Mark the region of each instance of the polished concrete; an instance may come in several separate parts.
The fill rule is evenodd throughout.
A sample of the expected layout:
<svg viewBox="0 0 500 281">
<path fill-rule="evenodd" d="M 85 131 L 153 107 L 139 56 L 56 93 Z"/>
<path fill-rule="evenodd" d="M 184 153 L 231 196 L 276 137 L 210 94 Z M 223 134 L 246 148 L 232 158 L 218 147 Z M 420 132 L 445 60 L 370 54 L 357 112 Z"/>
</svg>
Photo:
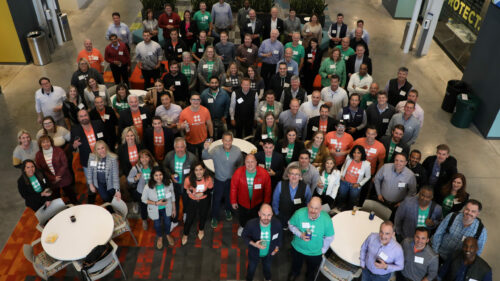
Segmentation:
<svg viewBox="0 0 500 281">
<path fill-rule="evenodd" d="M 383 7 L 380 0 L 328 0 L 328 13 L 333 19 L 338 12 L 343 12 L 350 31 L 357 19 L 364 19 L 366 28 L 370 33 L 370 51 L 372 58 L 374 71 L 373 78 L 383 87 L 389 79 L 395 77 L 398 67 L 405 66 L 409 68 L 409 80 L 421 94 L 419 102 L 425 111 L 425 123 L 417 142 L 412 148 L 419 148 L 425 157 L 434 154 L 436 145 L 446 143 L 450 145 L 452 154 L 457 158 L 459 170 L 467 176 L 468 190 L 472 197 L 482 201 L 484 209 L 480 216 L 489 232 L 489 236 L 483 256 L 498 274 L 500 265 L 500 257 L 495 245 L 500 242 L 500 226 L 496 225 L 499 219 L 497 203 L 500 199 L 500 194 L 493 188 L 500 178 L 496 173 L 500 168 L 500 141 L 485 140 L 473 127 L 469 129 L 459 129 L 452 126 L 449 121 L 452 115 L 441 110 L 440 105 L 445 92 L 446 82 L 451 79 L 460 79 L 462 74 L 440 48 L 433 42 L 428 55 L 422 58 L 417 58 L 412 54 L 403 54 L 400 46 L 406 21 L 393 20 Z M 30 65 L 24 66 L 0 66 L 0 83 L 4 94 L 0 96 L 1 117 L 0 129 L 3 136 L 0 140 L 0 145 L 4 156 L 0 164 L 0 198 L 0 211 L 3 215 L 0 225 L 0 244 L 4 244 L 24 208 L 24 203 L 18 194 L 16 181 L 20 172 L 11 167 L 11 153 L 15 145 L 17 131 L 22 127 L 34 133 L 38 128 L 34 106 L 34 92 L 38 87 L 37 81 L 40 76 L 49 76 L 55 85 L 68 87 L 72 72 L 76 69 L 76 54 L 82 47 L 83 38 L 89 37 L 94 40 L 94 46 L 103 51 L 107 43 L 104 38 L 105 29 L 111 21 L 110 14 L 117 9 L 122 15 L 122 20 L 128 24 L 134 22 L 140 7 L 139 1 L 112 0 L 94 1 L 84 10 L 68 13 L 74 40 L 57 49 L 51 64 L 43 67 Z"/>
</svg>

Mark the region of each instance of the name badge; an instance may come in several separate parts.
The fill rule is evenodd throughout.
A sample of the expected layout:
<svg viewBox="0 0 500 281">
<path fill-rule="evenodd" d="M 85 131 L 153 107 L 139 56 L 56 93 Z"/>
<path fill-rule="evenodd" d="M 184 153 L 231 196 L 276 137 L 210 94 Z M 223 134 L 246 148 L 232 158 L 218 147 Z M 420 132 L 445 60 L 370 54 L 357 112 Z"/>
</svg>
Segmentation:
<svg viewBox="0 0 500 281">
<path fill-rule="evenodd" d="M 299 40 L 298 44 L 299 42 L 299 45 L 302 45 L 302 40 Z"/>
<path fill-rule="evenodd" d="M 198 48 L 198 52 L 201 53 L 205 52 L 204 51 L 204 49 L 202 48 Z"/>
<path fill-rule="evenodd" d="M 267 110 L 267 106 L 263 106 L 261 107 L 261 111 L 262 111 L 266 112 Z"/>
<path fill-rule="evenodd" d="M 181 84 L 181 82 L 179 81 L 175 81 L 174 84 L 176 86 L 180 86 Z"/>
<path fill-rule="evenodd" d="M 423 264 L 424 262 L 424 258 L 422 257 L 415 256 L 414 261 L 416 263 Z"/>
<path fill-rule="evenodd" d="M 337 139 L 331 139 L 330 142 L 332 144 L 337 144 Z"/>
<path fill-rule="evenodd" d="M 127 33 L 126 30 L 121 30 L 121 34 L 125 35 Z"/>
<path fill-rule="evenodd" d="M 332 29 L 332 34 L 336 34 L 337 32 L 338 31 L 334 29 L 333 31 Z"/>
<path fill-rule="evenodd" d="M 213 103 L 214 102 L 213 98 L 208 98 L 208 103 Z"/>
<path fill-rule="evenodd" d="M 374 102 L 370 101 L 367 101 L 366 104 L 368 106 L 369 106 Z"/>
<path fill-rule="evenodd" d="M 335 64 L 331 64 L 333 65 L 330 65 L 330 69 L 336 69 L 336 65 Z"/>
<path fill-rule="evenodd" d="M 184 169 L 183 172 L 184 174 L 188 174 L 190 171 L 189 167 L 188 169 Z"/>
<path fill-rule="evenodd" d="M 79 80 L 84 80 L 85 78 L 85 76 L 83 75 L 81 75 L 79 76 L 78 77 Z"/>
<path fill-rule="evenodd" d="M 293 71 L 293 67 L 290 66 L 288 67 L 287 68 L 288 71 Z"/>
<path fill-rule="evenodd" d="M 404 91 L 400 91 L 400 93 L 399 93 L 401 96 L 405 96 L 406 94 L 406 92 Z"/>
<path fill-rule="evenodd" d="M 387 118 L 383 118 L 382 122 L 384 123 L 388 123 L 389 121 L 389 119 Z"/>
<path fill-rule="evenodd" d="M 255 184 L 254 187 L 254 189 L 261 189 L 262 188 L 261 184 Z"/>
<path fill-rule="evenodd" d="M 306 29 L 306 32 L 309 33 L 310 31 L 310 29 Z"/>
<path fill-rule="evenodd" d="M 302 224 L 302 228 L 306 229 L 310 228 L 310 223 L 308 222 L 303 222 Z"/>
<path fill-rule="evenodd" d="M 171 197 L 172 196 L 171 192 L 167 192 L 165 195 L 165 199 L 167 199 Z"/>
<path fill-rule="evenodd" d="M 273 54 L 278 55 L 279 54 L 279 50 L 275 50 L 274 49 Z"/>
<path fill-rule="evenodd" d="M 178 53 L 182 53 L 183 51 L 183 49 L 178 49 L 177 51 Z"/>
<path fill-rule="evenodd" d="M 478 280 L 471 278 L 470 277 L 468 281 L 478 281 Z"/>
<path fill-rule="evenodd" d="M 149 56 L 152 56 L 153 54 L 154 53 L 150 51 L 146 54 Z"/>
<path fill-rule="evenodd" d="M 246 17 L 248 20 L 250 18 L 248 14 L 247 13 Z"/>
<path fill-rule="evenodd" d="M 461 94 L 462 100 L 468 100 L 468 95 L 466 94 Z"/>
<path fill-rule="evenodd" d="M 106 95 L 106 93 L 102 91 L 100 92 L 99 93 L 100 98 L 101 97 L 105 97 Z"/>
<path fill-rule="evenodd" d="M 317 130 L 318 132 L 318 127 L 314 126 L 312 126 L 312 131 L 316 132 Z"/>
<path fill-rule="evenodd" d="M 147 118 L 146 114 L 141 114 L 140 116 L 142 120 L 146 119 Z"/>
<path fill-rule="evenodd" d="M 94 167 L 97 166 L 97 161 L 90 161 L 90 166 Z"/>
<path fill-rule="evenodd" d="M 123 51 L 119 51 L 118 54 L 118 55 L 122 56 L 123 55 Z"/>
<path fill-rule="evenodd" d="M 248 48 L 247 51 L 248 53 L 252 53 L 252 49 L 250 48 Z"/>
<path fill-rule="evenodd" d="M 296 204 L 301 204 L 302 203 L 301 198 L 296 198 L 292 201 L 294 201 L 294 204 L 298 205 Z"/>
<path fill-rule="evenodd" d="M 98 132 L 100 133 L 97 133 L 96 137 L 97 135 L 97 138 L 102 138 L 103 137 L 103 133 L 102 132 Z"/>
<path fill-rule="evenodd" d="M 376 154 L 377 153 L 377 149 L 373 148 L 371 148 L 367 151 L 372 154 Z"/>
<path fill-rule="evenodd" d="M 261 137 L 262 141 L 263 140 L 268 138 L 268 135 L 266 134 L 262 134 Z"/>
<path fill-rule="evenodd" d="M 248 27 L 252 27 L 252 24 L 250 23 L 247 24 Z"/>
<path fill-rule="evenodd" d="M 205 188 L 204 184 L 199 184 L 201 185 L 197 185 L 196 188 L 196 192 L 202 192 L 206 189 Z"/>
<path fill-rule="evenodd" d="M 296 119 L 295 122 L 296 120 L 296 124 L 302 124 L 302 119 Z"/>
<path fill-rule="evenodd" d="M 403 188 L 407 185 L 403 182 L 399 182 L 398 185 L 399 188 Z"/>
<path fill-rule="evenodd" d="M 385 261 L 388 257 L 384 252 L 380 252 L 379 257 L 383 260 Z"/>
<path fill-rule="evenodd" d="M 242 99 L 241 97 L 237 99 L 238 104 L 239 104 L 243 103 L 244 99 L 243 101 L 243 97 Z"/>
<path fill-rule="evenodd" d="M 439 177 L 440 172 L 438 172 L 440 171 L 436 172 L 436 177 Z"/>
<path fill-rule="evenodd" d="M 398 146 L 395 147 L 395 152 L 400 153 L 402 152 L 402 148 Z"/>
<path fill-rule="evenodd" d="M 288 153 L 288 148 L 282 148 L 282 153 Z"/>
<path fill-rule="evenodd" d="M 285 88 L 290 87 L 290 84 L 285 82 L 283 87 Z"/>
<path fill-rule="evenodd" d="M 91 56 L 91 60 L 97 61 L 98 60 L 98 56 Z"/>
<path fill-rule="evenodd" d="M 231 79 L 230 78 L 226 78 L 226 82 L 229 83 L 231 82 Z"/>
<path fill-rule="evenodd" d="M 173 23 L 173 19 L 169 19 L 168 21 L 169 23 Z"/>
<path fill-rule="evenodd" d="M 344 59 L 346 61 L 350 58 L 347 56 L 345 56 Z"/>
<path fill-rule="evenodd" d="M 206 64 L 205 64 L 201 67 L 204 69 L 208 69 L 208 65 Z"/>
<path fill-rule="evenodd" d="M 308 58 L 312 58 L 313 56 L 313 54 L 308 54 Z"/>
<path fill-rule="evenodd" d="M 78 106 L 79 109 L 83 109 L 84 108 L 84 104 L 82 103 L 81 102 Z"/>
<path fill-rule="evenodd" d="M 105 120 L 109 120 L 110 116 L 109 114 L 104 114 L 103 117 Z"/>
<path fill-rule="evenodd" d="M 272 240 L 274 240 L 278 238 L 279 237 L 279 233 L 277 233 L 272 236 Z"/>
<path fill-rule="evenodd" d="M 350 119 L 350 115 L 348 114 L 344 114 L 343 117 L 343 119 Z"/>
<path fill-rule="evenodd" d="M 204 20 L 208 20 L 208 16 L 204 16 L 203 18 Z"/>
<path fill-rule="evenodd" d="M 298 51 L 293 51 L 293 55 L 298 55 Z"/>
</svg>

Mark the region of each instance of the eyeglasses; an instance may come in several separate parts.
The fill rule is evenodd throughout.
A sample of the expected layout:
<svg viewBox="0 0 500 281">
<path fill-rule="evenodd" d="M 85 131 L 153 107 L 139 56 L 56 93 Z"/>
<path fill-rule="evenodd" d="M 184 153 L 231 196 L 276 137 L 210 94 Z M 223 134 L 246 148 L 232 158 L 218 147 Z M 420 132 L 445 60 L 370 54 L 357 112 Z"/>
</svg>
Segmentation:
<svg viewBox="0 0 500 281">
<path fill-rule="evenodd" d="M 50 122 L 43 122 L 43 125 L 51 125 L 54 123 Z"/>
<path fill-rule="evenodd" d="M 290 173 L 289 176 L 301 176 L 301 174 L 295 173 Z"/>
<path fill-rule="evenodd" d="M 201 101 L 201 99 L 197 98 L 199 99 L 191 99 L 191 101 Z"/>
</svg>

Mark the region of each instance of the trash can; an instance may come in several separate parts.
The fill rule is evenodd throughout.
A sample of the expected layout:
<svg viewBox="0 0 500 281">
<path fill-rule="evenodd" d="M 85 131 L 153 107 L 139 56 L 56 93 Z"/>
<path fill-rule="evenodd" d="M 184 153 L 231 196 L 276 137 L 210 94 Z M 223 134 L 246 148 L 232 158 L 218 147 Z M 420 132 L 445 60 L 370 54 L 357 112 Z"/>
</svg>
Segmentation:
<svg viewBox="0 0 500 281">
<path fill-rule="evenodd" d="M 444 111 L 451 113 L 453 113 L 456 103 L 457 96 L 462 93 L 469 94 L 473 93 L 470 87 L 466 82 L 459 80 L 450 80 L 447 85 L 446 92 L 441 107 Z"/>
<path fill-rule="evenodd" d="M 451 119 L 451 123 L 455 126 L 459 128 L 468 128 L 474 116 L 478 109 L 480 102 L 479 98 L 472 94 L 461 93 L 463 94 L 458 95 L 456 101 L 456 110 Z"/>
<path fill-rule="evenodd" d="M 30 51 L 33 59 L 33 64 L 41 66 L 47 64 L 51 61 L 50 53 L 49 50 L 48 45 L 44 31 L 32 31 L 27 34 L 27 39 Z"/>
</svg>

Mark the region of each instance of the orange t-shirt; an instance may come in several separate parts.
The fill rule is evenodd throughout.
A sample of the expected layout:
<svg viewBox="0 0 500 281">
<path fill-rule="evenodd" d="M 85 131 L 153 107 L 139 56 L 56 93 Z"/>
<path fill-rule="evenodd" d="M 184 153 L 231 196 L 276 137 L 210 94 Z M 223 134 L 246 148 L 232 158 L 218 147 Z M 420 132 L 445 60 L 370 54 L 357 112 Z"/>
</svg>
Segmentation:
<svg viewBox="0 0 500 281">
<path fill-rule="evenodd" d="M 155 130 L 154 133 L 154 152 L 156 160 L 160 161 L 164 159 L 164 146 L 165 142 L 163 130 L 162 131 L 158 133 Z"/>
<path fill-rule="evenodd" d="M 84 132 L 86 136 L 87 140 L 89 144 L 89 146 L 92 152 L 94 152 L 94 148 L 96 143 L 96 139 L 93 128 L 94 127 L 90 126 L 91 129 L 88 131 L 84 129 Z"/>
<path fill-rule="evenodd" d="M 133 112 L 131 111 L 133 122 L 136 129 L 138 133 L 140 138 L 142 139 L 143 135 L 143 122 L 141 114 L 139 110 L 135 112 Z"/>
<path fill-rule="evenodd" d="M 371 174 L 374 175 L 377 170 L 378 165 L 377 164 L 377 159 L 379 163 L 383 163 L 384 161 L 385 156 L 386 152 L 384 145 L 380 142 L 376 140 L 375 141 L 373 145 L 368 145 L 367 140 L 366 142 L 366 137 L 364 137 L 356 140 L 353 144 L 353 146 L 357 145 L 361 145 L 365 148 L 366 156 L 367 160 L 370 162 L 371 166 Z"/>
<path fill-rule="evenodd" d="M 179 123 L 183 124 L 185 120 L 188 122 L 190 131 L 186 133 L 185 137 L 187 142 L 191 144 L 198 144 L 206 140 L 207 136 L 207 131 L 206 122 L 211 119 L 210 113 L 206 107 L 201 106 L 197 112 L 192 112 L 190 105 L 181 112 L 179 119 Z"/>
<path fill-rule="evenodd" d="M 342 137 L 339 138 L 336 133 L 336 131 L 333 131 L 326 134 L 324 143 L 328 148 L 330 152 L 332 155 L 339 149 L 342 151 L 347 151 L 351 149 L 353 144 L 353 139 L 351 135 L 347 133 L 344 133 Z M 335 165 L 337 166 L 342 165 L 345 161 L 347 155 L 342 155 L 344 156 L 334 156 L 335 160 Z"/>
<path fill-rule="evenodd" d="M 328 120 L 324 120 L 324 121 L 320 119 L 319 122 L 319 130 L 325 132 L 326 134 L 327 130 Z"/>
<path fill-rule="evenodd" d="M 203 199 L 207 197 L 207 194 L 204 194 L 204 195 L 200 197 L 196 197 L 195 194 L 197 192 L 204 192 L 208 190 L 213 188 L 213 181 L 211 177 L 205 178 L 201 180 L 196 182 L 196 187 L 192 187 L 190 183 L 189 177 L 187 177 L 184 183 L 184 187 L 185 189 L 190 191 L 190 193 L 188 193 L 189 198 L 193 200 L 199 200 Z"/>
<path fill-rule="evenodd" d="M 102 64 L 101 64 L 104 60 L 100 51 L 95 48 L 93 48 L 91 52 L 87 52 L 84 48 L 78 55 L 77 57 L 77 61 L 78 63 L 81 58 L 85 58 L 89 62 L 91 67 L 96 69 L 99 73 L 102 73 Z"/>
<path fill-rule="evenodd" d="M 139 159 L 137 148 L 137 146 L 135 145 L 133 146 L 129 146 L 128 148 L 129 162 L 131 163 L 131 167 L 132 166 L 136 165 Z"/>
<path fill-rule="evenodd" d="M 361 172 L 362 162 L 361 160 L 358 164 L 356 161 L 352 160 L 345 174 L 345 181 L 350 182 L 348 183 L 354 184 L 358 182 L 358 179 Z"/>
</svg>

